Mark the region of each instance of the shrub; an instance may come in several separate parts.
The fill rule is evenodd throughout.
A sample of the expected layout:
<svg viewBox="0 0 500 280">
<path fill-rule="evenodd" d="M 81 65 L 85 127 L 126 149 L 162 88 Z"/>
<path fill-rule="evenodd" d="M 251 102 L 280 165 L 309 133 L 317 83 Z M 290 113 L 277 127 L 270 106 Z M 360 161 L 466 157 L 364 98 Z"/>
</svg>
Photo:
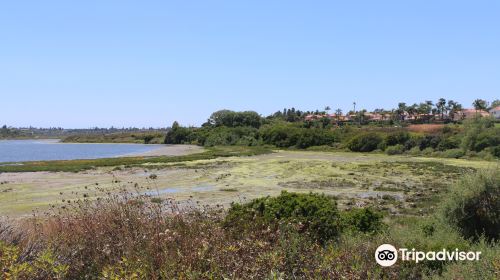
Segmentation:
<svg viewBox="0 0 500 280">
<path fill-rule="evenodd" d="M 378 134 L 374 133 L 363 133 L 365 134 L 360 134 L 353 137 L 349 142 L 347 146 L 351 151 L 360 152 L 370 152 L 376 150 L 379 145 L 382 141 L 382 139 Z"/>
<path fill-rule="evenodd" d="M 419 145 L 421 150 L 424 150 L 428 148 L 436 149 L 442 140 L 442 137 L 438 135 L 425 135 L 420 141 Z"/>
<path fill-rule="evenodd" d="M 433 148 L 429 147 L 421 151 L 421 154 L 425 156 L 431 156 L 433 154 L 434 150 Z"/>
<path fill-rule="evenodd" d="M 22 260 L 21 255 L 21 251 L 19 247 L 12 245 L 5 244 L 4 242 L 0 241 L 0 279 L 33 279 L 37 278 L 40 279 L 63 279 L 67 273 L 69 268 L 68 266 L 60 263 L 55 256 L 53 252 L 49 250 L 45 250 L 35 255 L 33 260 L 31 261 Z"/>
<path fill-rule="evenodd" d="M 452 137 L 443 138 L 439 143 L 436 148 L 441 151 L 445 151 L 445 150 L 458 148 L 460 145 L 460 139 L 459 137 L 451 136 Z"/>
<path fill-rule="evenodd" d="M 260 134 L 264 143 L 278 146 L 279 147 L 290 147 L 294 146 L 298 148 L 305 148 L 313 146 L 328 145 L 333 144 L 336 139 L 334 132 L 327 129 L 298 127 L 292 124 L 274 124 L 272 125 L 266 125 L 260 129 Z"/>
<path fill-rule="evenodd" d="M 291 193 L 284 191 L 277 197 L 268 197 L 255 199 L 248 203 L 244 204 L 232 204 L 225 219 L 226 226 L 237 226 L 252 224 L 254 221 L 272 224 L 279 223 L 290 223 L 296 225 L 300 231 L 304 231 L 309 233 L 315 238 L 321 241 L 326 241 L 339 235 L 341 223 L 336 204 L 332 199 L 323 195 L 311 193 L 307 194 Z"/>
<path fill-rule="evenodd" d="M 222 126 L 220 127 L 210 128 L 206 129 L 208 130 L 203 141 L 202 141 L 204 146 L 237 145 L 242 145 L 251 146 L 257 143 L 257 129 L 250 127 L 226 127 Z"/>
<path fill-rule="evenodd" d="M 190 141 L 190 137 L 192 133 L 191 129 L 183 127 L 182 127 L 176 122 L 174 122 L 171 129 L 167 133 L 164 142 L 166 144 L 180 144 L 189 143 Z"/>
<path fill-rule="evenodd" d="M 494 127 L 494 123 L 492 119 L 488 118 L 474 118 L 476 119 L 467 120 L 464 124 L 464 131 L 461 145 L 464 150 L 468 150 L 478 152 L 489 146 L 500 145 L 500 128 Z"/>
<path fill-rule="evenodd" d="M 464 156 L 465 154 L 463 150 L 461 149 L 449 149 L 451 150 L 447 150 L 442 153 L 442 157 L 449 158 L 460 158 Z"/>
<path fill-rule="evenodd" d="M 404 143 L 405 149 L 406 150 L 410 150 L 414 148 L 415 147 L 417 147 L 420 152 L 420 144 L 422 140 L 424 137 L 420 135 L 411 135 L 411 137 Z"/>
<path fill-rule="evenodd" d="M 411 155 L 416 156 L 420 154 L 421 152 L 419 147 L 417 146 L 412 148 L 407 152 Z"/>
<path fill-rule="evenodd" d="M 476 174 L 471 174 L 467 175 L 459 182 L 455 186 L 444 205 L 444 215 L 448 222 L 458 228 L 458 229 L 465 238 L 471 238 L 476 240 L 482 235 L 491 240 L 497 240 L 500 234 L 500 174 L 494 170 L 489 171 L 480 171 Z"/>
<path fill-rule="evenodd" d="M 492 147 L 496 147 L 500 146 L 500 128 L 490 128 L 485 130 L 478 134 L 476 138 L 473 146 L 471 147 L 473 151 L 479 152 L 485 149 L 486 148 Z"/>
<path fill-rule="evenodd" d="M 342 213 L 343 223 L 344 221 L 344 226 L 348 229 L 365 233 L 376 233 L 385 227 L 382 221 L 383 216 L 381 213 L 377 212 L 370 208 L 360 208 L 358 209 L 353 209 Z"/>
<path fill-rule="evenodd" d="M 390 146 L 385 149 L 386 154 L 391 155 L 402 154 L 404 151 L 404 146 L 400 144 L 397 145 L 393 146 Z"/>
<path fill-rule="evenodd" d="M 498 157 L 500 158 L 500 145 L 497 146 L 492 149 L 492 152 L 493 156 Z"/>
<path fill-rule="evenodd" d="M 392 146 L 400 144 L 403 144 L 410 139 L 410 136 L 408 132 L 404 131 L 397 131 L 399 132 L 395 132 L 388 134 L 385 138 L 385 142 L 387 145 L 388 146 Z"/>
</svg>

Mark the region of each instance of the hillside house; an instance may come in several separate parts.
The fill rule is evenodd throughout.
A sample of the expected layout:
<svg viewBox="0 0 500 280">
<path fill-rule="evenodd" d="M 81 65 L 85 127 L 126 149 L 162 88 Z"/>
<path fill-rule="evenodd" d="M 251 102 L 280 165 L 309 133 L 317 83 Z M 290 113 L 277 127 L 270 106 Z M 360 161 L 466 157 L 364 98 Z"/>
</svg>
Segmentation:
<svg viewBox="0 0 500 280">
<path fill-rule="evenodd" d="M 457 112 L 454 116 L 454 120 L 457 121 L 465 119 L 469 119 L 477 117 L 489 117 L 490 115 L 489 113 L 483 110 L 469 109 L 464 109 L 462 110 Z"/>
</svg>

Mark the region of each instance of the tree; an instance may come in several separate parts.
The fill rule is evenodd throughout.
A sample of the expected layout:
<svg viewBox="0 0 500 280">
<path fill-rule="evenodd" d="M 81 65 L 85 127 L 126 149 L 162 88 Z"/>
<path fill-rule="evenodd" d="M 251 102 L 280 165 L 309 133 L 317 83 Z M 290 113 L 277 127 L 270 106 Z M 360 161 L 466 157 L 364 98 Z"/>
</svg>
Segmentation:
<svg viewBox="0 0 500 280">
<path fill-rule="evenodd" d="M 409 117 L 413 118 L 416 114 L 419 111 L 417 110 L 418 106 L 417 104 L 413 104 L 413 105 L 407 107 L 406 110 L 409 116 Z"/>
<path fill-rule="evenodd" d="M 491 102 L 489 110 L 490 110 L 499 106 L 500 106 L 500 100 L 498 99 L 495 100 Z"/>
<path fill-rule="evenodd" d="M 335 112 L 337 120 L 338 123 L 340 119 L 341 114 L 342 116 L 342 111 L 339 107 Z"/>
<path fill-rule="evenodd" d="M 399 103 L 398 104 L 398 109 L 396 111 L 397 115 L 398 115 L 400 120 L 403 121 L 405 120 L 405 113 L 407 109 L 406 104 L 407 103 L 401 102 Z"/>
<path fill-rule="evenodd" d="M 454 120 L 455 116 L 455 114 L 462 110 L 462 105 L 457 102 L 453 101 L 454 100 L 449 100 L 448 103 L 449 114 L 449 118 L 452 120 Z"/>
<path fill-rule="evenodd" d="M 328 115 L 330 110 L 331 110 L 330 106 L 327 106 L 323 109 L 325 110 Z"/>
<path fill-rule="evenodd" d="M 445 119 L 444 118 L 444 116 L 446 105 L 446 99 L 442 98 L 441 97 L 435 105 L 437 110 L 437 113 L 441 115 L 441 120 Z"/>
<path fill-rule="evenodd" d="M 480 99 L 476 99 L 472 104 L 474 107 L 476 111 L 476 115 L 480 110 L 486 110 L 487 106 L 487 101 Z"/>
<path fill-rule="evenodd" d="M 257 128 L 261 126 L 261 118 L 259 114 L 255 112 L 251 111 L 236 112 L 229 110 L 221 110 L 213 113 L 210 117 L 207 122 L 211 126 L 223 126 L 230 127 L 249 126 Z M 288 110 L 287 114 L 291 114 L 291 110 Z"/>
</svg>

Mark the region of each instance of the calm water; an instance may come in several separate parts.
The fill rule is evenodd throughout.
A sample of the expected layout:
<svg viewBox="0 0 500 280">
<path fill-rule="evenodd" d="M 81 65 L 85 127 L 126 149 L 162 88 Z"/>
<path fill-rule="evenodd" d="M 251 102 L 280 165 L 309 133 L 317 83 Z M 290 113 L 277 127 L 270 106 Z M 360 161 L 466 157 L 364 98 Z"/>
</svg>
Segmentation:
<svg viewBox="0 0 500 280">
<path fill-rule="evenodd" d="M 104 158 L 136 154 L 151 151 L 161 147 L 161 145 L 127 144 L 80 144 L 58 143 L 57 140 L 0 140 L 0 162 L 16 162 L 27 161 L 50 160 L 90 159 L 99 158 Z"/>
</svg>

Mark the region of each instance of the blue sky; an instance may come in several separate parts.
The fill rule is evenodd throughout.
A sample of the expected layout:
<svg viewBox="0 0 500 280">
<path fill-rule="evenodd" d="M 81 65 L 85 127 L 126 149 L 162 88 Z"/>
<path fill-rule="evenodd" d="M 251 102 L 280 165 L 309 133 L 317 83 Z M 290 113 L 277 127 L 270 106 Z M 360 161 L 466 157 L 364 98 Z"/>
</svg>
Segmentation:
<svg viewBox="0 0 500 280">
<path fill-rule="evenodd" d="M 367 109 L 396 107 L 399 100 L 410 103 L 442 97 L 459 101 L 468 107 L 475 98 L 492 100 L 500 97 L 500 1 L 262 1 L 111 1 L 46 1 L 3 1 L 0 6 L 0 123 L 16 126 L 52 126 L 75 127 L 110 126 L 169 126 L 175 119 L 186 125 L 199 125 L 214 111 L 219 109 L 254 110 L 266 114 L 291 106 L 306 110 L 321 109 L 326 105 L 348 111 L 353 101 Z"/>
</svg>

